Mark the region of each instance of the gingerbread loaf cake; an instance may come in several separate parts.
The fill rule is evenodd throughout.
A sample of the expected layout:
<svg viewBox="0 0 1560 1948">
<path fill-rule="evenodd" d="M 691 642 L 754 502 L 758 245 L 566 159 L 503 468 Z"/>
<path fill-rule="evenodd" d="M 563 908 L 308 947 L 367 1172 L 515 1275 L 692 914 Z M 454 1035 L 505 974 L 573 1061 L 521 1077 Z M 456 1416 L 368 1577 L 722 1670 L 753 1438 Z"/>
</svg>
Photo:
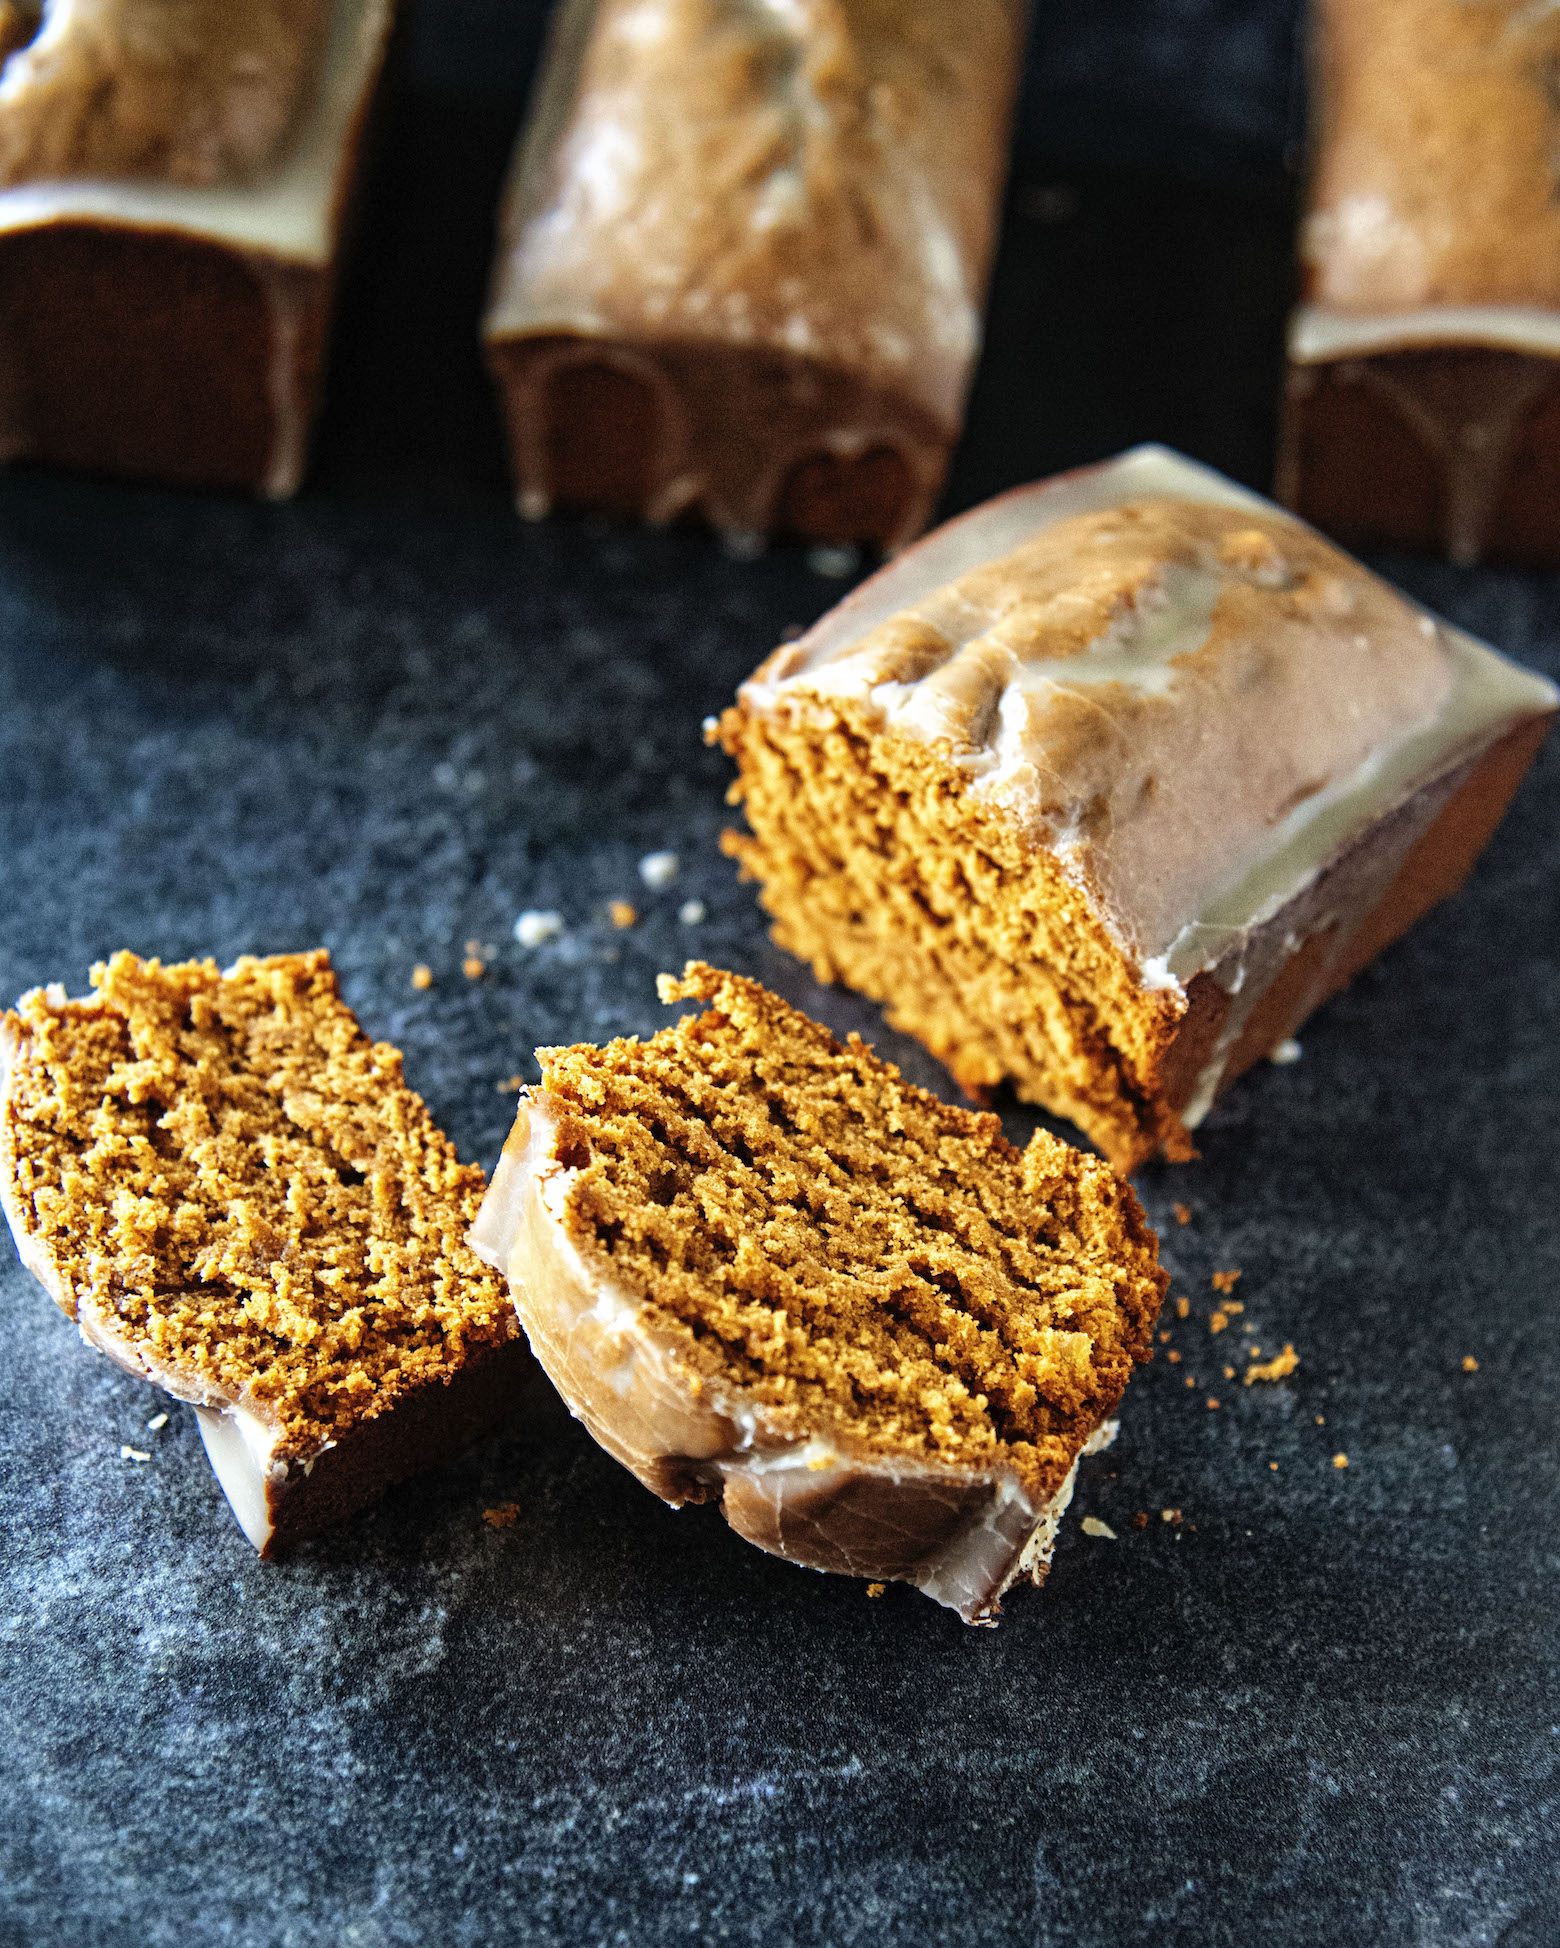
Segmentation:
<svg viewBox="0 0 1560 1948">
<path fill-rule="evenodd" d="M 1191 1133 L 1218 1093 L 1466 875 L 1537 749 L 1560 699 L 1555 687 L 1420 609 L 1295 519 L 1213 471 L 1152 447 L 1006 495 L 937 529 L 763 664 L 710 733 L 734 756 L 749 831 L 726 838 L 774 919 L 774 937 L 827 981 L 843 981 L 885 1004 L 890 1023 L 923 1041 L 972 1095 L 1001 1083 L 1075 1121 L 1120 1169 L 1193 1154 Z"/>
<path fill-rule="evenodd" d="M 1346 542 L 1440 551 L 1461 564 L 1485 558 L 1545 564 L 1560 561 L 1560 93 L 1560 10 L 1526 0 L 1315 0 L 1311 179 L 1302 238 L 1303 301 L 1292 322 L 1278 497 Z"/>
<path fill-rule="evenodd" d="M 529 1363 L 504 1287 L 463 1241 L 485 1190 L 481 1169 L 463 1165 L 404 1080 L 397 1050 L 369 1042 L 343 1002 L 324 952 L 242 960 L 224 974 L 211 962 L 166 966 L 122 953 L 93 971 L 94 996 L 71 1001 L 57 988 L 30 992 L 0 1026 L 0 1195 L 22 1259 L 95 1348 L 195 1408 L 210 1461 L 245 1534 L 265 1556 L 347 1515 L 400 1479 L 448 1455 L 508 1410 Z"/>
<path fill-rule="evenodd" d="M 845 1045 L 754 982 L 691 962 L 680 981 L 662 976 L 661 998 L 709 1004 L 648 1040 L 538 1051 L 543 1081 L 522 1103 L 471 1243 L 506 1274 L 531 1346 L 575 1415 L 651 1490 L 674 1505 L 715 1500 L 736 1532 L 774 1554 L 826 1571 L 912 1583 L 971 1622 L 994 1621 L 1002 1592 L 1024 1572 L 1042 1581 L 1081 1456 L 1104 1444 L 1134 1363 L 1146 1360 L 1166 1281 L 1137 1201 L 1109 1169 L 1041 1132 L 1022 1153 L 1003 1138 L 996 1117 L 951 1107 L 909 1084 L 854 1037 Z"/>
<path fill-rule="evenodd" d="M 366 119 L 387 47 L 394 0 L 108 0 L 27 8 L 13 0 L 0 30 L 0 195 L 0 459 L 25 458 L 178 484 L 219 485 L 281 498 L 299 485 L 318 401 L 336 267 Z"/>
<path fill-rule="evenodd" d="M 722 530 L 899 544 L 925 526 L 957 435 L 979 338 L 1026 15 L 1026 0 L 977 0 L 958 10 L 934 0 L 806 0 L 799 6 L 752 6 L 740 0 L 565 0 L 505 197 L 484 338 L 508 425 L 520 512 L 538 518 L 555 505 L 593 508 L 659 523 L 698 514 Z"/>
</svg>

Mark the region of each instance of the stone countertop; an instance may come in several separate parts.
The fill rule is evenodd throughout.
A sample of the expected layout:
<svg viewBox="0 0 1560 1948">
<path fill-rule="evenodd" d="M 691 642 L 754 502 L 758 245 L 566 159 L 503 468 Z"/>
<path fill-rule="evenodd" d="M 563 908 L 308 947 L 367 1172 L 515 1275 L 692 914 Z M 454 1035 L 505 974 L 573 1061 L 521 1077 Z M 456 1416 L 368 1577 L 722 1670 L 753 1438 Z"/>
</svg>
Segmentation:
<svg viewBox="0 0 1560 1948">
<path fill-rule="evenodd" d="M 283 1564 L 259 1564 L 226 1512 L 188 1413 L 94 1357 L 0 1246 L 4 1781 L 0 1785 L 0 1943 L 363 1948 L 406 1943 L 1283 1943 L 1541 1948 L 1560 1913 L 1556 1154 L 1560 1154 L 1560 746 L 1551 745 L 1468 887 L 1309 1024 L 1300 1062 L 1250 1074 L 1209 1119 L 1200 1163 L 1139 1179 L 1190 1317 L 1128 1392 L 1118 1444 L 1086 1467 L 1046 1590 L 1015 1593 L 999 1630 L 972 1632 L 919 1596 L 791 1569 L 742 1544 L 711 1510 L 665 1510 L 592 1444 L 539 1381 L 504 1431 Z M 0 483 L 0 995 L 63 978 L 120 945 L 169 957 L 328 946 L 365 1027 L 405 1048 L 408 1074 L 466 1155 L 493 1164 L 534 1045 L 656 1028 L 655 972 L 695 954 L 757 975 L 946 1090 L 934 1063 L 775 951 L 717 844 L 728 767 L 698 731 L 767 648 L 839 596 L 838 562 L 785 549 L 738 563 L 704 536 L 513 520 L 470 326 L 513 101 L 474 97 L 456 127 L 438 38 L 416 45 L 367 209 L 314 476 L 298 502 L 278 508 L 20 473 Z M 1286 289 L 1289 195 L 1277 166 L 1199 180 L 1027 153 L 1011 201 L 987 358 L 949 504 L 1144 437 L 1164 437 L 1261 483 Z M 1560 581 L 1399 561 L 1378 564 L 1459 622 L 1560 674 Z M 1281 8 L 1159 6 L 1191 65 L 1197 38 L 1267 27 L 1279 60 Z M 1301 1356 L 1289 1381 L 1242 1389 L 1222 1373 L 1249 1341 Z M 1212 1272 L 1238 1266 L 1244 1313 L 1214 1338 Z M 564 933 L 530 953 L 511 934 L 522 908 L 558 909 Z M 647 890 L 636 861 L 667 848 L 682 862 L 671 886 Z M 494 950 L 480 981 L 460 973 L 467 939 Z M 611 899 L 633 900 L 640 924 L 614 929 Z"/>
</svg>

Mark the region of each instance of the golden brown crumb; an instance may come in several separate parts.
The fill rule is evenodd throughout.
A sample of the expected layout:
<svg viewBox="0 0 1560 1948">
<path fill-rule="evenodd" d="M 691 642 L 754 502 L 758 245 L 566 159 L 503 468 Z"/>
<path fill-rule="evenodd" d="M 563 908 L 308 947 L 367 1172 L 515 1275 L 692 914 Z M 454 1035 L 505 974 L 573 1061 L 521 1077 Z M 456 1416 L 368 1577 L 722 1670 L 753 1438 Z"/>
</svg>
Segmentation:
<svg viewBox="0 0 1560 1948">
<path fill-rule="evenodd" d="M 1220 1401 L 1214 1397 L 1209 1397 L 1206 1403 L 1208 1410 L 1217 1410 L 1220 1406 Z"/>
<path fill-rule="evenodd" d="M 402 1076 L 402 1056 L 386 1043 L 370 1043 L 343 1002 L 325 952 L 242 960 L 225 976 L 210 962 L 164 967 L 123 952 L 92 972 L 96 1001 L 56 1002 L 37 990 L 4 1020 L 14 1053 L 0 1158 L 24 1226 L 50 1265 L 67 1312 L 85 1305 L 144 1363 L 254 1403 L 283 1430 L 276 1458 L 311 1452 L 416 1386 L 449 1381 L 477 1346 L 507 1344 L 514 1332 L 505 1282 L 476 1259 L 464 1241 L 485 1189 L 482 1170 L 463 1164 Z"/>
<path fill-rule="evenodd" d="M 1139 1510 L 1132 1518 L 1133 1526 L 1140 1530 L 1147 1527 L 1149 1520 L 1148 1513 Z"/>
<path fill-rule="evenodd" d="M 1223 1374 L 1226 1379 L 1233 1379 L 1235 1376 L 1235 1368 L 1229 1365 L 1225 1365 L 1223 1369 Z"/>
<path fill-rule="evenodd" d="M 1181 1524 L 1183 1517 L 1181 1508 L 1167 1508 L 1161 1509 L 1161 1518 L 1163 1522 L 1175 1525 Z"/>
<path fill-rule="evenodd" d="M 1334 1455 L 1332 1459 L 1332 1466 L 1336 1469 L 1346 1469 L 1349 1465 L 1349 1459 L 1346 1453 L 1341 1452 Z"/>
<path fill-rule="evenodd" d="M 912 1086 L 854 1036 L 844 1044 L 756 983 L 692 962 L 681 981 L 661 977 L 662 1000 L 699 999 L 711 1005 L 648 1040 L 538 1051 L 547 1101 L 557 1120 L 555 1153 L 571 1165 L 564 1219 L 572 1240 L 644 1302 L 644 1316 L 675 1345 L 684 1374 L 739 1389 L 773 1427 L 805 1433 L 832 1421 L 869 1450 L 985 1467 L 999 1458 L 1037 1486 L 1060 1484 L 1084 1439 L 1147 1353 L 1166 1281 L 1135 1198 L 1108 1166 L 1040 1133 L 1022 1153 L 1004 1139 L 997 1118 L 953 1107 Z"/>
<path fill-rule="evenodd" d="M 1226 1329 L 1229 1323 L 1228 1317 L 1224 1311 L 1216 1309 L 1210 1316 L 1209 1327 L 1211 1333 L 1216 1334 Z"/>
<path fill-rule="evenodd" d="M 1462 1370 L 1467 1373 L 1478 1372 L 1479 1364 L 1476 1358 L 1471 1355 L 1463 1356 L 1461 1363 Z"/>
<path fill-rule="evenodd" d="M 1101 1519 L 1090 1516 L 1083 1518 L 1080 1526 L 1083 1533 L 1095 1539 L 1118 1539 L 1115 1531 Z"/>
<path fill-rule="evenodd" d="M 1325 1425 L 1325 1417 L 1321 1415 L 1315 1415 L 1315 1424 L 1319 1426 Z"/>
<path fill-rule="evenodd" d="M 1281 1353 L 1268 1362 L 1249 1366 L 1244 1375 L 1244 1384 L 1275 1381 L 1286 1377 L 1297 1369 L 1299 1360 L 1292 1344 L 1286 1343 Z"/>
<path fill-rule="evenodd" d="M 1188 1390 L 1195 1390 L 1198 1383 L 1196 1377 L 1190 1375 L 1186 1377 L 1185 1384 Z"/>
<path fill-rule="evenodd" d="M 1244 1313 L 1244 1303 L 1227 1298 L 1223 1302 L 1220 1309 L 1226 1316 L 1231 1317 Z"/>
<path fill-rule="evenodd" d="M 628 929 L 636 924 L 638 917 L 637 910 L 633 904 L 627 901 L 619 899 L 611 901 L 609 909 L 612 925 L 619 929 Z"/>
<path fill-rule="evenodd" d="M 1268 1464 L 1270 1471 L 1278 1472 L 1279 1464 L 1275 1461 L 1270 1461 Z"/>
<path fill-rule="evenodd" d="M 521 1511 L 519 1503 L 507 1502 L 483 1511 L 482 1518 L 483 1522 L 496 1529 L 507 1528 L 515 1524 Z"/>
<path fill-rule="evenodd" d="M 1192 1215 L 1191 1209 L 1183 1203 L 1177 1202 L 1172 1205 L 1173 1214 L 1178 1224 L 1185 1226 L 1191 1221 Z"/>
<path fill-rule="evenodd" d="M 480 979 L 485 971 L 485 964 L 480 958 L 474 955 L 469 955 L 462 961 L 462 971 L 467 980 L 474 981 Z"/>
<path fill-rule="evenodd" d="M 1174 1364 L 1180 1364 L 1182 1356 L 1178 1350 L 1172 1349 L 1166 1355 L 1168 1362 Z"/>
<path fill-rule="evenodd" d="M 1227 1294 L 1233 1290 L 1234 1284 L 1243 1276 L 1240 1267 L 1216 1271 L 1212 1274 L 1211 1282 L 1214 1289 L 1220 1293 Z"/>
<path fill-rule="evenodd" d="M 1175 1299 L 1175 1309 L 1178 1318 L 1184 1320 L 1189 1317 L 1190 1305 L 1189 1298 L 1180 1296 Z"/>
<path fill-rule="evenodd" d="M 1170 1329 L 1162 1329 L 1158 1335 L 1160 1343 L 1167 1344 L 1170 1340 L 1172 1336 Z"/>
<path fill-rule="evenodd" d="M 866 1594 L 869 1599 L 881 1598 L 885 1594 L 886 1586 L 883 1582 L 873 1582 L 866 1585 Z"/>
<path fill-rule="evenodd" d="M 432 986 L 434 978 L 431 968 L 427 964 L 417 963 L 412 970 L 411 980 L 413 987 L 418 990 L 426 990 Z"/>
<path fill-rule="evenodd" d="M 516 1094 L 525 1084 L 525 1077 L 518 1075 L 512 1075 L 499 1081 L 495 1086 L 498 1092 L 504 1094 Z"/>
</svg>

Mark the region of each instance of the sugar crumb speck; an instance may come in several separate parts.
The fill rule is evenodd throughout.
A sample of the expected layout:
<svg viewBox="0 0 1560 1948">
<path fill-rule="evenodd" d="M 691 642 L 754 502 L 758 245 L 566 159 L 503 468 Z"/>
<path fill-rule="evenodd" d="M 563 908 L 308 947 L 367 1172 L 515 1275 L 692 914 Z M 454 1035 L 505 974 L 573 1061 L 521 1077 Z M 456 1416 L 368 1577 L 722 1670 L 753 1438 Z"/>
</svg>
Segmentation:
<svg viewBox="0 0 1560 1948">
<path fill-rule="evenodd" d="M 431 969 L 427 964 L 419 963 L 412 970 L 411 983 L 415 990 L 426 990 L 432 986 L 434 977 Z"/>
<path fill-rule="evenodd" d="M 637 909 L 632 903 L 620 899 L 610 902 L 609 913 L 613 926 L 621 930 L 631 928 L 637 923 L 638 917 Z"/>
<path fill-rule="evenodd" d="M 159 1431 L 168 1424 L 169 1416 L 167 1412 L 161 1412 L 148 1420 L 146 1424 L 147 1430 L 154 1432 Z"/>
<path fill-rule="evenodd" d="M 703 901 L 695 898 L 685 901 L 679 909 L 679 921 L 685 925 L 696 925 L 702 923 L 706 917 L 706 907 Z"/>
<path fill-rule="evenodd" d="M 562 917 L 558 912 L 550 910 L 526 910 L 519 915 L 514 925 L 514 936 L 519 945 L 528 949 L 537 947 L 559 935 L 563 929 Z"/>
<path fill-rule="evenodd" d="M 1118 1539 L 1115 1531 L 1100 1519 L 1090 1516 L 1083 1519 L 1081 1524 L 1082 1532 L 1094 1538 L 1114 1540 Z"/>
<path fill-rule="evenodd" d="M 1466 1373 L 1472 1373 L 1478 1371 L 1479 1363 L 1473 1355 L 1467 1355 L 1462 1358 L 1461 1369 Z"/>
<path fill-rule="evenodd" d="M 677 854 L 668 850 L 663 850 L 650 853 L 641 858 L 638 865 L 639 875 L 646 886 L 654 890 L 663 889 L 675 879 L 680 869 L 680 862 Z"/>
<path fill-rule="evenodd" d="M 866 1596 L 871 1599 L 881 1598 L 885 1594 L 886 1584 L 879 1582 L 872 1582 L 866 1586 Z"/>
<path fill-rule="evenodd" d="M 1232 1268 L 1227 1270 L 1219 1270 L 1212 1273 L 1211 1281 L 1213 1288 L 1223 1294 L 1232 1292 L 1235 1283 L 1242 1275 L 1241 1268 Z"/>
<path fill-rule="evenodd" d="M 1332 1457 L 1332 1466 L 1337 1470 L 1347 1469 L 1349 1465 L 1349 1459 L 1346 1453 L 1340 1452 Z"/>
<path fill-rule="evenodd" d="M 138 1463 L 150 1462 L 151 1457 L 150 1453 L 138 1450 L 126 1444 L 121 1444 L 119 1451 L 120 1459 Z"/>
</svg>

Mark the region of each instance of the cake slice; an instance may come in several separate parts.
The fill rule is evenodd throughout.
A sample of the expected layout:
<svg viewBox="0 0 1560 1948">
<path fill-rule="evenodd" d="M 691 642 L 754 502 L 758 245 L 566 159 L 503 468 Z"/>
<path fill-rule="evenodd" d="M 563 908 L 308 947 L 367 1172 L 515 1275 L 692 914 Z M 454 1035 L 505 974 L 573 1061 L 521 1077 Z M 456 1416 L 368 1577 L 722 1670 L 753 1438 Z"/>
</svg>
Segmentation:
<svg viewBox="0 0 1560 1948">
<path fill-rule="evenodd" d="M 914 1584 L 973 1623 L 994 1621 L 1002 1594 L 1023 1571 L 1042 1581 L 1081 1455 L 1103 1445 L 1134 1363 L 1145 1361 L 1167 1278 L 1133 1192 L 1105 1166 L 1041 1132 L 1022 1153 L 1003 1138 L 997 1118 L 950 1106 L 906 1082 L 853 1036 L 846 1045 L 755 983 L 696 962 L 660 983 L 662 998 L 710 1004 L 650 1039 L 538 1051 L 543 1083 L 523 1103 L 471 1239 L 478 1253 L 505 1271 L 531 1346 L 568 1404 L 606 1449 L 670 1504 L 717 1500 L 733 1529 L 767 1551 L 819 1569 Z"/>
<path fill-rule="evenodd" d="M 1020 1095 L 1073 1119 L 1120 1169 L 1193 1154 L 1191 1134 L 1222 1087 L 1294 1034 L 1307 1015 L 1436 901 L 1454 890 L 1489 837 L 1553 718 L 1560 691 L 1409 601 L 1272 503 L 1167 450 L 1145 446 L 1106 464 L 1007 494 L 928 535 L 763 664 L 712 731 L 735 759 L 750 832 L 727 838 L 775 921 L 774 937 L 826 980 L 841 980 L 885 1003 L 890 1023 L 922 1040 L 972 1095 L 1010 1079 Z"/>
<path fill-rule="evenodd" d="M 224 974 L 211 961 L 165 967 L 124 952 L 93 970 L 94 996 L 70 1001 L 57 987 L 29 992 L 0 1026 L 0 1196 L 23 1260 L 90 1342 L 127 1370 L 194 1404 L 210 1461 L 247 1536 L 265 1556 L 352 1512 L 398 1480 L 448 1455 L 507 1410 L 528 1362 L 504 1289 L 463 1242 L 485 1188 L 481 1169 L 463 1164 L 403 1078 L 399 1052 L 362 1035 L 323 952 L 241 960 Z"/>
</svg>

